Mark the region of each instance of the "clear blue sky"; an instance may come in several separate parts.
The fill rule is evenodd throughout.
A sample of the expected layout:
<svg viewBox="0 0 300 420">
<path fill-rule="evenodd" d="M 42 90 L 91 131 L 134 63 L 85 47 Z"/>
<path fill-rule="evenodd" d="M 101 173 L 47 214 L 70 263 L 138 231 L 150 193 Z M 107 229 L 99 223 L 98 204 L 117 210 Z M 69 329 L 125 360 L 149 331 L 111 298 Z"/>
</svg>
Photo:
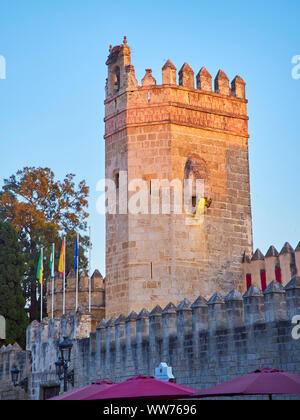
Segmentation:
<svg viewBox="0 0 300 420">
<path fill-rule="evenodd" d="M 179 69 L 186 60 L 196 73 L 204 64 L 214 77 L 221 67 L 231 79 L 238 73 L 247 81 L 247 96 L 249 100 L 250 159 L 254 244 L 264 252 L 273 243 L 279 250 L 287 240 L 295 247 L 300 239 L 299 210 L 300 206 L 299 177 L 300 138 L 299 127 L 300 81 L 292 78 L 292 57 L 300 54 L 300 0 L 228 1 L 144 1 L 56 0 L 11 0 L 0 4 L 0 55 L 5 56 L 7 63 L 7 80 L 0 80 L 0 181 L 27 165 L 51 167 L 59 179 L 69 172 L 76 173 L 78 181 L 85 178 L 91 189 L 90 202 L 90 220 L 94 245 L 92 268 L 98 267 L 104 274 L 105 262 L 105 220 L 96 213 L 96 183 L 104 174 L 103 106 L 106 71 L 105 63 L 109 46 L 121 43 L 125 33 L 132 50 L 132 59 L 139 81 L 143 77 L 145 68 L 152 68 L 154 77 L 161 83 L 161 67 L 169 57 Z"/>
</svg>

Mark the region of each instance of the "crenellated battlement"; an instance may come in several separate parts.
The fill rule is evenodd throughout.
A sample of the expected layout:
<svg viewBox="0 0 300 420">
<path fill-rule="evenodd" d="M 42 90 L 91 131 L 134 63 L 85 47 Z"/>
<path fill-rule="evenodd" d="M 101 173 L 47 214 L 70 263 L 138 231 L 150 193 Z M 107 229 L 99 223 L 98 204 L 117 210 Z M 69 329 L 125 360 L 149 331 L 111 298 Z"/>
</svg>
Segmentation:
<svg viewBox="0 0 300 420">
<path fill-rule="evenodd" d="M 137 338 L 137 332 L 142 330 L 145 336 L 145 328 L 141 328 L 141 323 L 148 325 L 147 334 L 149 333 L 151 322 L 157 323 L 158 317 L 162 320 L 162 331 L 168 331 L 168 335 L 178 336 L 184 332 L 193 332 L 205 331 L 212 336 L 219 330 L 228 330 L 263 323 L 292 320 L 294 316 L 300 314 L 300 277 L 295 276 L 284 288 L 280 283 L 274 281 L 268 285 L 267 289 L 263 292 L 253 284 L 243 296 L 238 290 L 233 290 L 226 296 L 216 292 L 208 301 L 200 296 L 192 303 L 185 299 L 176 307 L 171 301 L 163 310 L 159 305 L 155 307 L 150 313 L 143 308 L 138 315 L 133 311 L 127 316 L 122 314 L 116 319 L 112 318 L 108 320 L 102 319 L 97 327 L 97 331 L 105 330 L 105 337 L 109 337 L 110 341 L 118 340 L 120 336 L 116 334 L 116 326 L 125 325 L 125 332 L 136 335 L 135 342 Z"/>
<path fill-rule="evenodd" d="M 99 270 L 95 270 L 90 280 L 87 271 L 84 270 L 80 273 L 78 287 L 78 305 L 83 310 L 88 311 L 89 307 L 89 283 L 91 280 L 91 311 L 97 323 L 105 316 L 105 291 L 104 280 Z M 72 269 L 66 277 L 65 290 L 65 307 L 66 313 L 74 314 L 76 309 L 76 274 Z M 56 273 L 54 281 L 54 297 L 53 301 L 54 305 L 54 318 L 59 318 L 62 316 L 63 300 L 63 279 L 61 274 Z M 51 318 L 52 310 L 52 283 L 49 279 L 47 286 L 47 309 L 48 317 Z"/>
<path fill-rule="evenodd" d="M 110 49 L 110 53 L 106 63 L 109 67 L 111 71 L 107 80 L 107 95 L 106 100 L 109 101 L 124 92 L 143 87 L 154 87 L 170 85 L 183 87 L 189 90 L 201 90 L 205 92 L 209 92 L 224 96 L 232 96 L 236 98 L 246 100 L 245 89 L 246 82 L 238 75 L 232 80 L 231 85 L 229 85 L 230 81 L 225 72 L 220 69 L 217 74 L 214 80 L 214 93 L 212 90 L 212 77 L 205 67 L 202 67 L 197 74 L 195 87 L 195 74 L 193 70 L 186 61 L 178 72 L 178 83 L 176 74 L 177 69 L 169 58 L 162 68 L 162 84 L 158 85 L 156 80 L 152 75 L 152 69 L 146 68 L 145 75 L 139 85 L 135 77 L 134 67 L 131 63 L 131 56 L 130 47 L 125 43 Z M 128 83 L 129 79 L 134 80 L 134 83 Z"/>
<path fill-rule="evenodd" d="M 249 137 L 248 130 L 247 102 L 244 98 L 240 98 L 243 85 L 237 82 L 238 78 L 233 81 L 233 90 L 228 87 L 230 94 L 226 95 L 224 81 L 218 80 L 216 92 L 191 88 L 191 85 L 177 85 L 173 84 L 157 85 L 150 82 L 155 80 L 148 69 L 141 86 L 124 92 L 125 98 L 122 93 L 105 101 L 106 109 L 105 119 L 106 127 L 105 136 L 109 135 L 122 129 L 126 126 L 144 125 L 150 123 L 169 123 L 220 130 L 225 130 L 229 133 Z M 205 86 L 204 81 L 200 82 Z"/>
<path fill-rule="evenodd" d="M 106 92 L 105 109 L 106 107 L 105 120 L 106 126 L 105 137 L 126 127 L 149 124 L 169 123 L 225 131 L 231 134 L 248 137 L 248 127 L 247 104 L 244 79 L 237 75 L 231 82 L 223 70 L 219 70 L 214 80 L 214 91 L 212 87 L 212 77 L 205 67 L 200 68 L 195 80 L 195 73 L 187 62 L 179 69 L 177 81 L 177 69 L 171 60 L 167 60 L 162 69 L 162 84 L 158 84 L 152 73 L 152 69 L 147 69 L 140 86 L 136 80 L 134 68 L 131 64 L 131 58 L 130 49 L 126 43 L 111 49 L 107 62 L 109 70 Z"/>
<path fill-rule="evenodd" d="M 33 322 L 27 330 L 27 352 L 32 355 L 31 381 L 34 392 L 31 398 L 39 398 L 40 385 L 58 383 L 55 374 L 55 362 L 58 356 L 58 343 L 62 337 L 67 336 L 73 340 L 72 363 L 70 368 L 75 370 L 75 387 L 82 386 L 97 379 L 109 379 L 120 381 L 134 375 L 141 374 L 153 375 L 156 367 L 163 361 L 172 366 L 176 379 L 180 383 L 200 388 L 204 388 L 264 366 L 289 370 L 300 373 L 299 340 L 292 340 L 292 318 L 300 313 L 300 277 L 295 277 L 284 287 L 274 280 L 263 293 L 257 286 L 252 285 L 244 295 L 234 289 L 226 296 L 216 292 L 208 301 L 201 296 L 192 303 L 185 298 L 177 307 L 171 302 L 163 309 L 158 305 L 150 312 L 144 309 L 137 313 L 133 311 L 127 315 L 120 315 L 117 319 L 101 320 L 97 327 L 96 332 L 92 332 L 91 315 L 83 312 L 53 320 L 44 319 L 43 323 Z"/>
<path fill-rule="evenodd" d="M 265 290 L 270 283 L 275 280 L 285 286 L 287 285 L 291 278 L 297 275 L 300 276 L 300 241 L 295 250 L 287 241 L 279 253 L 274 246 L 271 246 L 265 256 L 258 248 L 255 253 L 251 255 L 244 255 L 243 260 L 243 273 L 245 284 L 248 289 L 252 284 Z"/>
</svg>

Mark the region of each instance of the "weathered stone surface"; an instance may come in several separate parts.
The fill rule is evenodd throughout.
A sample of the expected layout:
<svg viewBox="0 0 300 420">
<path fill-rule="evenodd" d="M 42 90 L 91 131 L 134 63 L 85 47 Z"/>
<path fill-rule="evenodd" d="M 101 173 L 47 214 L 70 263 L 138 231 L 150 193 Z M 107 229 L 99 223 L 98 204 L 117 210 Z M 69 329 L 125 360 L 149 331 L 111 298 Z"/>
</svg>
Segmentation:
<svg viewBox="0 0 300 420">
<path fill-rule="evenodd" d="M 283 247 L 280 253 L 280 255 L 291 253 L 292 255 L 294 252 L 294 250 L 292 246 L 287 242 L 286 242 Z"/>
<path fill-rule="evenodd" d="M 225 300 L 227 319 L 227 327 L 229 330 L 243 326 L 245 324 L 244 317 L 244 309 L 243 300 L 242 296 L 240 292 L 236 290 L 233 290 L 226 296 Z"/>
<path fill-rule="evenodd" d="M 219 71 L 215 79 L 215 92 L 224 95 L 230 95 L 231 93 L 229 85 L 229 80 L 227 76 L 223 70 L 219 70 Z"/>
<path fill-rule="evenodd" d="M 262 260 L 264 260 L 264 256 L 262 252 L 258 249 L 257 249 L 255 253 L 253 255 L 251 261 Z"/>
<path fill-rule="evenodd" d="M 231 84 L 231 89 L 232 95 L 238 98 L 245 99 L 245 88 L 246 84 L 244 80 L 239 76 L 236 76 L 233 80 Z"/>
<path fill-rule="evenodd" d="M 296 276 L 291 279 L 291 280 L 285 287 L 287 309 L 288 319 L 292 319 L 295 315 L 300 315 L 300 276 Z"/>
<path fill-rule="evenodd" d="M 162 84 L 167 84 L 176 85 L 176 69 L 175 65 L 170 61 L 172 60 L 167 60 L 167 61 L 163 67 L 162 70 Z"/>
<path fill-rule="evenodd" d="M 265 257 L 265 258 L 272 257 L 278 257 L 279 254 L 276 248 L 272 245 L 267 252 L 266 256 Z"/>
<path fill-rule="evenodd" d="M 123 45 L 113 48 L 108 61 L 108 93 L 105 103 L 106 178 L 114 179 L 123 172 L 128 173 L 128 182 L 137 178 L 143 180 L 145 189 L 149 191 L 153 181 L 189 178 L 204 179 L 206 196 L 211 204 L 205 211 L 203 226 L 189 226 L 186 222 L 187 214 L 107 214 L 106 233 L 106 318 L 117 317 L 122 313 L 139 312 L 144 308 L 149 311 L 157 304 L 164 308 L 171 300 L 176 307 L 186 298 L 192 302 L 200 295 L 207 299 L 218 289 L 226 296 L 233 288 L 245 292 L 245 281 L 242 276 L 241 260 L 244 252 L 252 255 L 252 238 L 248 151 L 248 121 L 246 100 L 231 94 L 228 80 L 220 73 L 217 81 L 221 93 L 211 91 L 211 77 L 206 69 L 202 69 L 198 75 L 199 89 L 194 89 L 194 71 L 186 64 L 181 68 L 179 84 L 176 83 L 176 68 L 169 60 L 162 69 L 163 85 L 148 84 L 128 90 L 122 88 L 118 91 L 113 91 L 112 75 L 117 65 L 120 69 L 120 82 L 122 86 L 123 67 L 131 65 L 130 50 Z M 149 207 L 152 195 L 148 191 Z M 227 82 L 226 97 L 223 90 Z"/>
<path fill-rule="evenodd" d="M 279 321 L 287 319 L 287 313 L 285 293 L 283 286 L 279 282 L 273 281 L 267 288 L 264 293 L 265 299 L 265 303 L 266 321 L 269 322 Z"/>
<path fill-rule="evenodd" d="M 205 67 L 202 67 L 196 77 L 197 83 L 197 89 L 198 89 L 210 92 L 212 91 L 212 77 Z"/>
<path fill-rule="evenodd" d="M 89 307 L 89 287 L 91 287 L 91 312 L 93 316 L 92 323 L 93 327 L 94 332 L 98 323 L 105 315 L 105 303 L 104 280 L 99 270 L 95 270 L 90 280 L 87 271 L 83 270 L 79 278 L 78 293 L 78 308 L 82 312 L 88 313 Z M 48 280 L 47 285 L 47 309 L 48 317 L 52 318 L 52 286 L 54 291 L 53 298 L 53 318 L 60 318 L 63 313 L 63 280 L 61 274 L 56 274 L 52 285 L 52 280 Z M 66 277 L 65 290 L 65 313 L 75 313 L 76 305 L 76 274 L 72 269 Z"/>
<path fill-rule="evenodd" d="M 142 80 L 142 86 L 149 86 L 156 85 L 156 81 L 154 77 L 152 75 L 152 69 L 146 69 L 146 73 L 143 79 Z"/>
<path fill-rule="evenodd" d="M 248 373 L 262 366 L 268 366 L 300 374 L 300 340 L 293 340 L 291 333 L 292 326 L 290 317 L 294 314 L 290 309 L 299 306 L 299 278 L 295 277 L 284 291 L 281 285 L 275 283 L 270 285 L 264 294 L 253 285 L 241 299 L 241 295 L 234 290 L 226 296 L 225 303 L 220 293 L 215 293 L 208 306 L 203 298 L 198 298 L 192 307 L 186 299 L 176 308 L 174 304 L 169 303 L 163 312 L 158 305 L 148 314 L 144 310 L 137 316 L 133 312 L 127 318 L 124 314 L 118 322 L 111 319 L 106 323 L 103 319 L 96 334 L 84 329 L 81 324 L 87 325 L 85 316 L 69 316 L 59 320 L 45 320 L 42 324 L 32 323 L 27 331 L 27 354 L 16 345 L 0 348 L 0 393 L 5 396 L 3 389 L 8 389 L 12 398 L 21 398 L 12 390 L 8 370 L 1 368 L 8 360 L 8 355 L 18 355 L 17 365 L 24 363 L 22 376 L 28 376 L 30 385 L 30 398 L 36 399 L 43 398 L 43 391 L 58 383 L 53 367 L 57 357 L 58 343 L 61 337 L 68 332 L 70 337 L 81 337 L 73 340 L 72 361 L 71 366 L 75 372 L 75 386 L 79 387 L 99 379 L 109 379 L 120 381 L 139 374 L 153 375 L 161 360 L 166 360 L 172 367 L 177 383 L 202 389 L 232 378 Z M 14 362 L 14 357 L 10 356 L 10 367 Z M 86 331 L 84 338 L 79 331 Z"/>
<path fill-rule="evenodd" d="M 189 63 L 184 63 L 184 64 L 181 68 L 178 74 L 179 74 L 179 85 L 186 87 L 190 89 L 194 89 L 195 85 L 194 78 L 194 72 L 188 64 Z"/>
</svg>

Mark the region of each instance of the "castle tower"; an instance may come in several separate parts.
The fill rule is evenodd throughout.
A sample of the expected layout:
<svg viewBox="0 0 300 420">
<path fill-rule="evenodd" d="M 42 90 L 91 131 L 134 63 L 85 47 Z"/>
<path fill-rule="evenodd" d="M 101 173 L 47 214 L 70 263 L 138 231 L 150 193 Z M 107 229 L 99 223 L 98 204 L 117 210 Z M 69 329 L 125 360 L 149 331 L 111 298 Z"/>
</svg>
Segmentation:
<svg viewBox="0 0 300 420">
<path fill-rule="evenodd" d="M 192 300 L 200 296 L 209 297 L 218 290 L 226 294 L 234 288 L 244 291 L 247 287 L 242 274 L 242 260 L 244 252 L 248 255 L 252 254 L 252 227 L 249 178 L 247 101 L 245 97 L 245 83 L 239 76 L 234 79 L 230 88 L 228 76 L 220 69 L 215 80 L 215 93 L 212 89 L 212 77 L 205 68 L 198 72 L 196 89 L 194 72 L 186 62 L 179 71 L 179 84 L 176 79 L 176 67 L 169 59 L 162 69 L 162 85 L 158 85 L 149 68 L 139 87 L 131 61 L 131 53 L 125 36 L 123 45 L 112 47 L 107 61 L 108 77 L 106 87 L 105 116 L 106 177 L 115 181 L 117 192 L 121 196 L 114 211 L 107 214 L 106 225 L 106 319 L 133 311 L 138 312 L 143 308 L 149 310 L 158 303 L 163 307 L 171 301 L 176 305 L 185 298 Z M 204 179 L 204 215 L 200 224 L 192 223 L 195 215 L 180 214 L 171 206 L 171 211 L 157 214 L 151 214 L 151 201 L 155 202 L 153 187 L 162 180 L 180 180 L 183 184 L 184 179 Z M 140 197 L 148 199 L 149 215 L 143 206 L 139 215 L 127 211 L 124 173 L 128 174 L 129 193 L 128 198 L 134 202 L 136 193 L 140 188 Z M 198 205 L 193 196 L 193 205 Z M 159 199 L 164 195 L 161 189 Z"/>
<path fill-rule="evenodd" d="M 95 326 L 105 317 L 105 303 L 104 280 L 101 273 L 96 269 L 91 277 L 91 313 L 93 317 Z M 53 317 L 57 319 L 63 315 L 63 280 L 61 274 L 57 273 L 56 274 L 53 285 L 53 300 L 52 297 L 52 280 L 48 278 L 47 287 L 47 312 L 48 318 L 52 318 L 52 303 L 53 305 Z M 76 311 L 76 274 L 72 269 L 66 277 L 65 292 L 65 312 L 73 315 Z M 78 308 L 82 311 L 89 312 L 89 275 L 84 269 L 79 276 L 78 293 Z"/>
</svg>

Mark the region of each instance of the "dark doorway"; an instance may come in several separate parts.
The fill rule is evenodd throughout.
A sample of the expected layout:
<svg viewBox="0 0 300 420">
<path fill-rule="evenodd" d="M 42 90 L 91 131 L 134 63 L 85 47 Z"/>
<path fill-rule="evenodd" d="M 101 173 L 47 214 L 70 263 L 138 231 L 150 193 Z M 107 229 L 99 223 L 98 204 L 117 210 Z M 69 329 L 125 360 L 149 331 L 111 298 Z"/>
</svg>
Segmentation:
<svg viewBox="0 0 300 420">
<path fill-rule="evenodd" d="M 43 387 L 42 389 L 41 396 L 42 394 L 42 399 L 45 400 L 52 398 L 59 395 L 60 391 L 60 387 L 58 386 L 53 386 L 49 387 Z"/>
</svg>

